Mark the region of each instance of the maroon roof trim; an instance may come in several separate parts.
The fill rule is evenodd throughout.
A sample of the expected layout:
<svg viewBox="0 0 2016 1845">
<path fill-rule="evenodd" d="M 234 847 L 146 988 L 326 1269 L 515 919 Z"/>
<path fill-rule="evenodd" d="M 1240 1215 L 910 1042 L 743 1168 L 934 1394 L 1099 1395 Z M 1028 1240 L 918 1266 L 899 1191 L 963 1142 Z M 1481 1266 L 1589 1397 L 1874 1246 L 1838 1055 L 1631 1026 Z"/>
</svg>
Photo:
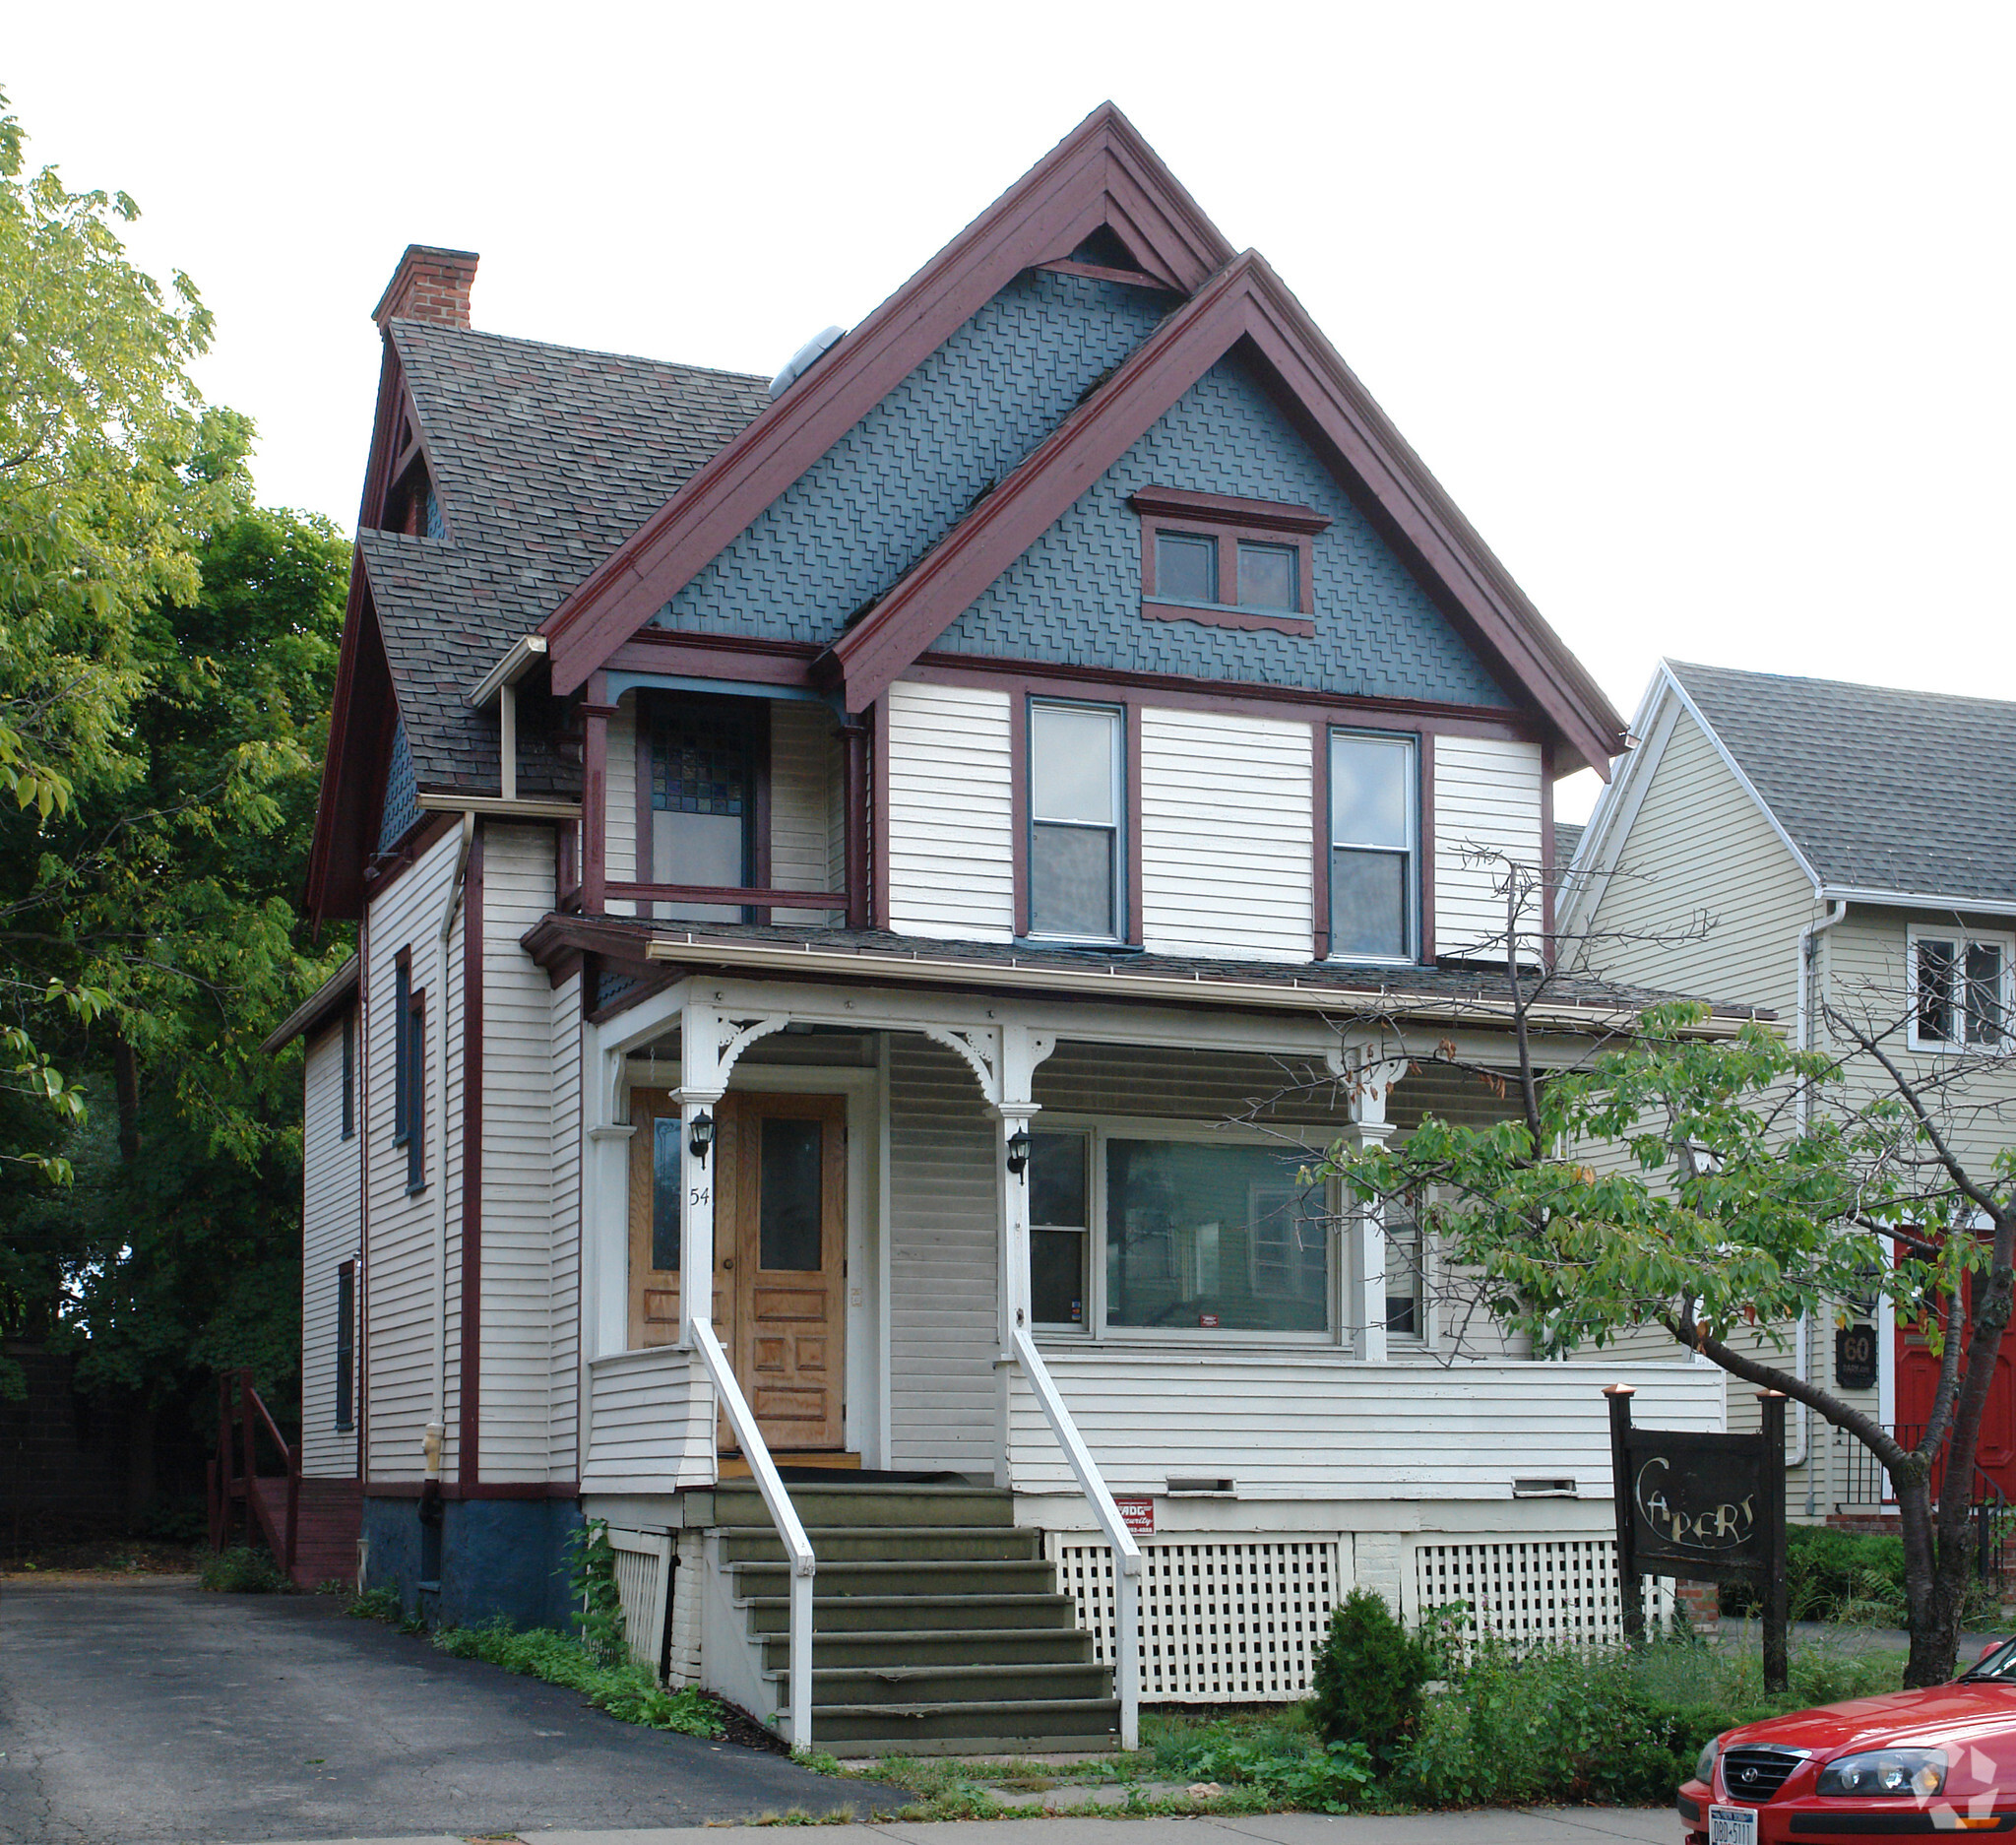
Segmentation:
<svg viewBox="0 0 2016 1845">
<path fill-rule="evenodd" d="M 563 696 L 575 690 L 836 442 L 1019 272 L 1068 255 L 1102 223 L 1118 235 L 1142 270 L 1187 294 L 1232 257 L 1231 247 L 1117 108 L 1102 103 L 1051 152 L 699 471 L 660 512 L 603 562 L 542 626 L 552 641 L 552 689 Z"/>
<path fill-rule="evenodd" d="M 382 762 L 397 708 L 391 674 L 361 552 L 354 554 L 305 890 L 307 912 L 317 927 L 328 919 L 359 917 L 364 897 L 363 868 L 372 845 Z"/>
<path fill-rule="evenodd" d="M 821 660 L 822 677 L 842 684 L 849 709 L 858 709 L 881 694 L 1007 567 L 1226 353 L 1239 347 L 1269 375 L 1298 426 L 1467 638 L 1500 666 L 1501 675 L 1544 713 L 1578 758 L 1604 773 L 1622 745 L 1623 720 L 1532 605 L 1262 258 L 1249 250 L 1170 316 L 1030 457 Z"/>
</svg>

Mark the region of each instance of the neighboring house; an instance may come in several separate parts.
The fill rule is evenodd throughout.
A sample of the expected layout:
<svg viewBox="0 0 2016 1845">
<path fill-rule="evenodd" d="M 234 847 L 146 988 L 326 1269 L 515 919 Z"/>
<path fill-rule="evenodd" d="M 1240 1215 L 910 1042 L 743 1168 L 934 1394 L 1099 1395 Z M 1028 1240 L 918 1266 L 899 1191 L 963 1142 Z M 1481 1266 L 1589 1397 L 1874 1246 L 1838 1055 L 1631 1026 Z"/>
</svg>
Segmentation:
<svg viewBox="0 0 2016 1845">
<path fill-rule="evenodd" d="M 353 1063 L 346 994 L 310 1009 L 306 1398 L 313 1467 L 361 1470 L 367 1578 L 443 1617 L 558 1615 L 562 1541 L 583 1515 L 611 1523 L 638 1651 L 835 1749 L 1109 1741 L 1139 1702 L 1298 1696 L 1332 1601 L 1360 1583 L 1409 1610 L 1461 1595 L 1519 1632 L 1589 1633 L 1615 1620 L 1604 1362 L 1543 1365 L 1512 1347 L 1452 1363 L 1404 1227 L 1345 1217 L 1296 1175 L 1316 1149 L 1406 1132 L 1425 1109 L 1494 1119 L 1502 1096 L 1448 1071 L 1374 1063 L 1392 1026 L 1510 1065 L 1494 853 L 1544 864 L 1552 780 L 1620 749 L 1620 721 L 1260 257 L 1235 252 L 1118 113 L 1102 107 L 859 326 L 775 382 L 472 332 L 469 254 L 410 249 L 378 311 L 386 350 L 309 895 L 317 916 L 361 920 Z M 1638 1368 L 1641 1421 L 1720 1427 L 1721 1380 L 1679 1357 Z M 1553 1029 L 1613 1018 L 1634 994 L 1587 983 L 1551 994 Z"/>
<path fill-rule="evenodd" d="M 1839 1051 L 1850 1048 L 1827 1028 L 1828 1008 L 1892 1029 L 1890 1047 L 1907 1066 L 1929 1072 L 2002 1045 L 2016 938 L 2016 818 L 2007 764 L 2016 763 L 2016 704 L 1663 662 L 1633 725 L 1637 744 L 1600 797 L 1575 854 L 1560 911 L 1563 933 L 1583 937 L 1586 962 L 1606 977 L 1723 996 L 1772 1010 L 1796 1045 Z M 1937 1370 L 1922 1343 L 1894 1326 L 1888 1301 L 1843 1305 L 1847 1321 L 1782 1329 L 1778 1347 L 1803 1374 L 1829 1383 L 1887 1426 L 1923 1429 Z M 1877 1511 L 1888 1488 L 1864 1449 L 1796 1404 L 1789 1420 L 1789 1508 L 1796 1518 L 1852 1517 Z M 2016 1497 L 2016 1373 L 2005 1360 L 1982 1433 L 1981 1467 Z M 2016 1130 L 1994 1114 L 1964 1114 L 1947 1123 L 1956 1145 L 1984 1171 Z M 1888 1090 L 1865 1059 L 1848 1063 L 1848 1100 L 1858 1104 Z M 2016 1079 L 1990 1068 L 1973 1086 L 1977 1100 L 2016 1102 Z M 1730 1389 L 1730 1427 L 1756 1427 L 1755 1393 L 1738 1382 Z M 1855 1328 L 1873 1325 L 1877 1376 L 1861 1388 L 1867 1347 Z"/>
</svg>

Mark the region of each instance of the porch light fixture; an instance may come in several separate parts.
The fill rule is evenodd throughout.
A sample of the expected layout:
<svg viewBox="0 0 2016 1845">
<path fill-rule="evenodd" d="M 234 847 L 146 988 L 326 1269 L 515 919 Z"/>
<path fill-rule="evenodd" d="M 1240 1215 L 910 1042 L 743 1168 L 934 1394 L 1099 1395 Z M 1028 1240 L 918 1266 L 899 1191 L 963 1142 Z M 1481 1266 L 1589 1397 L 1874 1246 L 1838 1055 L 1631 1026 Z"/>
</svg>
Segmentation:
<svg viewBox="0 0 2016 1845">
<path fill-rule="evenodd" d="M 715 1127 L 714 1116 L 704 1108 L 690 1122 L 689 1149 L 693 1159 L 705 1164 L 714 1139 Z"/>
<path fill-rule="evenodd" d="M 1032 1148 L 1032 1139 L 1027 1127 L 1023 1125 L 1008 1139 L 1006 1147 L 1006 1170 L 1013 1176 L 1020 1177 L 1027 1168 Z"/>
</svg>

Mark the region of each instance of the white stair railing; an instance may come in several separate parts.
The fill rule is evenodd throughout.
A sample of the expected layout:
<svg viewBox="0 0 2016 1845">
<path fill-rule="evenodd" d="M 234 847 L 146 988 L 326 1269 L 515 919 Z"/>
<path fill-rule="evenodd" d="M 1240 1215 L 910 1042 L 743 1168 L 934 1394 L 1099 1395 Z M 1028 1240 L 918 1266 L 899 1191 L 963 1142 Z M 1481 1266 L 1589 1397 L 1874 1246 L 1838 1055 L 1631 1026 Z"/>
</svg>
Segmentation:
<svg viewBox="0 0 2016 1845">
<path fill-rule="evenodd" d="M 789 1682 L 789 1741 L 794 1753 L 811 1749 L 813 1592 L 817 1560 L 802 1524 L 791 1503 L 755 1418 L 746 1401 L 710 1321 L 696 1314 L 689 1322 L 690 1335 L 707 1368 L 784 1547 L 789 1566 L 788 1662 Z"/>
<path fill-rule="evenodd" d="M 1052 1431 L 1106 1537 L 1113 1559 L 1116 1620 L 1115 1654 L 1115 1687 L 1120 1706 L 1121 1748 L 1129 1751 L 1139 1748 L 1140 1659 L 1139 1617 L 1143 1557 L 1028 1331 L 1019 1325 L 1011 1329 L 1015 1351 Z"/>
</svg>

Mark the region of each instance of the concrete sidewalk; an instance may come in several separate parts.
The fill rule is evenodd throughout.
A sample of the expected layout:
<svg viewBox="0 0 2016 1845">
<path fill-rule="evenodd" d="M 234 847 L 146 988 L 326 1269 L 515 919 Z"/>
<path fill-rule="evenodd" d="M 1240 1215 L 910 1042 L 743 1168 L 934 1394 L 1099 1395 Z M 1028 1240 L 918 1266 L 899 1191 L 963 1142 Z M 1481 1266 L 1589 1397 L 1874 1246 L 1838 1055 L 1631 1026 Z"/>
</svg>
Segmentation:
<svg viewBox="0 0 2016 1845">
<path fill-rule="evenodd" d="M 1672 1810 L 1565 1809 L 1502 1810 L 1398 1816 L 1332 1816 L 1298 1813 L 1228 1817 L 1153 1818 L 1130 1821 L 1079 1818 L 821 1825 L 817 1845 L 1607 1845 L 1616 1840 L 1645 1845 L 1680 1845 L 1682 1826 Z M 533 1830 L 501 1836 L 495 1845 L 514 1839 L 526 1845 L 723 1845 L 719 1825 L 607 1831 Z M 286 1845 L 468 1845 L 461 1836 L 438 1834 L 412 1838 L 294 1842 Z M 219 1841 L 216 1845 L 254 1845 L 253 1841 Z"/>
</svg>

